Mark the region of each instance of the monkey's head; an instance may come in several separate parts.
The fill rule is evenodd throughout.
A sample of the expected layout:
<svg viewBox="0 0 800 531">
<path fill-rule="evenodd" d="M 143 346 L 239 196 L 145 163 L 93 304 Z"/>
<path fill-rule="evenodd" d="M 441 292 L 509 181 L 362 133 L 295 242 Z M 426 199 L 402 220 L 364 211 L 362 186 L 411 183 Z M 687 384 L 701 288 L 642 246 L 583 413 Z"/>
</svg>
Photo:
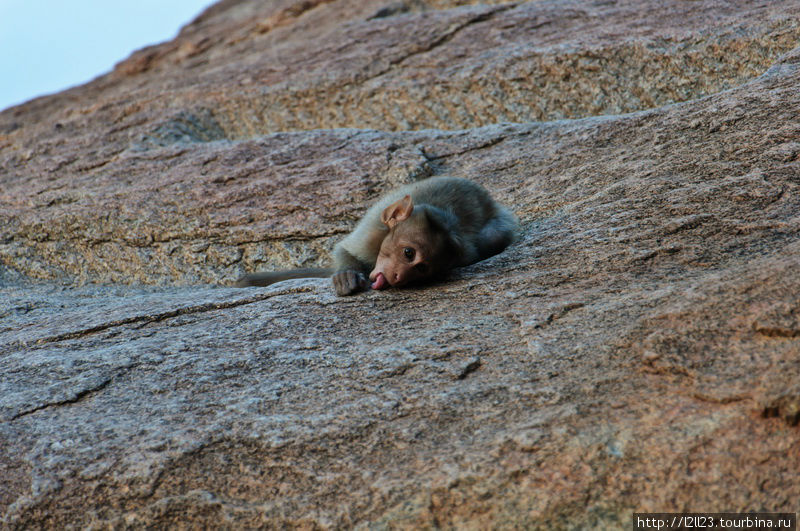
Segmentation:
<svg viewBox="0 0 800 531">
<path fill-rule="evenodd" d="M 410 195 L 405 197 L 389 206 L 382 212 L 381 221 L 390 229 L 382 242 L 374 269 L 369 276 L 373 289 L 382 289 L 389 286 L 398 287 L 418 281 L 431 278 L 451 268 L 457 259 L 458 247 L 453 240 L 444 212 L 429 205 L 420 205 L 415 209 Z"/>
</svg>

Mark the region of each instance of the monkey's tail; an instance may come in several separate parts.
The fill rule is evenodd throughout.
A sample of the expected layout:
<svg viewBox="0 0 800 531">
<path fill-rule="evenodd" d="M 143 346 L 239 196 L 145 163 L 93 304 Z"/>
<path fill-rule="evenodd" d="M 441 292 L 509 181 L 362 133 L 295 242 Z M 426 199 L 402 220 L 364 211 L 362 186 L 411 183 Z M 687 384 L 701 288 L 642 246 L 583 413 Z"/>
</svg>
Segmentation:
<svg viewBox="0 0 800 531">
<path fill-rule="evenodd" d="M 234 287 L 265 286 L 284 280 L 302 278 L 322 278 L 332 276 L 334 270 L 327 268 L 300 268 L 290 270 L 270 272 L 261 272 L 244 275 L 234 283 Z"/>
</svg>

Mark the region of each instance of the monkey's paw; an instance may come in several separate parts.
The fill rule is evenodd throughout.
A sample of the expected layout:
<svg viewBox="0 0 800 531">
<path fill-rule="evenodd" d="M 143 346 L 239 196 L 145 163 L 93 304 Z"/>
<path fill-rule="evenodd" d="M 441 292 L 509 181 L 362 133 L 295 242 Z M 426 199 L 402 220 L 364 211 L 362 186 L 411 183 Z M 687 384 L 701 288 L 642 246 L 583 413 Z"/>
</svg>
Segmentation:
<svg viewBox="0 0 800 531">
<path fill-rule="evenodd" d="M 336 272 L 332 277 L 333 282 L 336 293 L 340 296 L 350 295 L 366 289 L 370 285 L 364 274 L 358 271 L 352 270 L 346 270 L 344 271 Z"/>
</svg>

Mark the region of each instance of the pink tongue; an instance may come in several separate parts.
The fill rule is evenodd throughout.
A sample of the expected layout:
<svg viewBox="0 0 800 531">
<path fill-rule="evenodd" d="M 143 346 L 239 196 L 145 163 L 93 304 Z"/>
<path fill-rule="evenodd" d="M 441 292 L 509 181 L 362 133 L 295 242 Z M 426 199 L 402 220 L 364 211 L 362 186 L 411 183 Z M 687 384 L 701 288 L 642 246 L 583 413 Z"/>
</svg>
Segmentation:
<svg viewBox="0 0 800 531">
<path fill-rule="evenodd" d="M 377 290 L 383 289 L 386 285 L 386 280 L 383 274 L 384 273 L 378 273 L 376 277 L 374 282 L 371 284 L 371 288 Z"/>
</svg>

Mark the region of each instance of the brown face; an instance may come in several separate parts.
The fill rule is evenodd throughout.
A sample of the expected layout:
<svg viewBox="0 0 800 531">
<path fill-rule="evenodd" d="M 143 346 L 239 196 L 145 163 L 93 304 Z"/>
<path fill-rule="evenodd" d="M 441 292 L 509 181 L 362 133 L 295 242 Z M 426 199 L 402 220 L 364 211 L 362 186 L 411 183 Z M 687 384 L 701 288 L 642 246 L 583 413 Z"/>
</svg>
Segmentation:
<svg viewBox="0 0 800 531">
<path fill-rule="evenodd" d="M 428 277 L 433 273 L 433 268 L 429 260 L 431 251 L 429 242 L 400 233 L 408 231 L 394 230 L 383 240 L 375 267 L 370 274 L 370 279 L 373 283 L 373 289 L 381 289 L 388 286 L 398 287 Z M 382 281 L 379 276 L 383 277 Z"/>
<path fill-rule="evenodd" d="M 408 195 L 384 209 L 380 220 L 390 229 L 381 244 L 374 269 L 369 276 L 373 289 L 382 289 L 389 286 L 399 287 L 423 279 L 429 278 L 448 267 L 453 257 L 448 256 L 447 236 L 440 229 L 433 226 L 426 214 L 425 207 L 420 211 L 415 210 L 411 197 Z"/>
</svg>

